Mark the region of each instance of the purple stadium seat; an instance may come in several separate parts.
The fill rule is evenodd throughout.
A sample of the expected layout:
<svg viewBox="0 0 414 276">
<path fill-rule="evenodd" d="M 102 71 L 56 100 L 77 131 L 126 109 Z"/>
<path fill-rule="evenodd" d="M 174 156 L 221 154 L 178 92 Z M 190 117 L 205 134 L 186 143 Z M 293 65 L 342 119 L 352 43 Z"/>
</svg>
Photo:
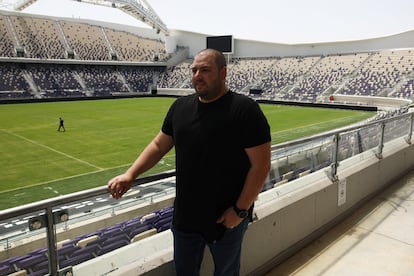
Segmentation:
<svg viewBox="0 0 414 276">
<path fill-rule="evenodd" d="M 15 257 L 11 257 L 11 258 L 0 261 L 0 268 L 4 266 L 10 267 L 8 266 L 13 266 L 13 264 L 27 257 L 28 256 L 17 256 Z"/>
<path fill-rule="evenodd" d="M 129 243 L 130 242 L 130 238 L 129 237 L 126 233 L 122 233 L 122 234 L 117 235 L 110 238 L 109 238 L 102 243 L 102 248 L 108 245 L 116 243 L 119 241 L 125 241 Z"/>
<path fill-rule="evenodd" d="M 106 237 L 101 237 L 97 239 L 92 241 L 88 242 L 86 246 L 88 247 L 96 245 L 102 246 L 100 245 L 109 238 Z"/>
<path fill-rule="evenodd" d="M 49 268 L 49 260 L 44 260 L 46 261 L 43 261 L 37 264 L 30 268 L 34 272 L 47 270 L 48 272 Z M 59 262 L 65 260 L 66 260 L 66 258 L 64 259 L 60 259 L 59 257 Z"/>
<path fill-rule="evenodd" d="M 58 249 L 58 256 L 70 256 L 75 250 L 80 249 L 80 247 L 75 245 L 71 243 L 69 243 L 62 246 L 62 247 Z"/>
<path fill-rule="evenodd" d="M 162 218 L 154 223 L 154 227 L 158 228 L 161 225 L 166 225 L 166 224 L 170 225 L 172 221 L 172 216 L 166 216 Z"/>
<path fill-rule="evenodd" d="M 5 276 L 10 274 L 14 272 L 15 272 L 15 271 L 12 266 L 8 265 L 4 265 L 0 266 L 0 276 Z"/>
<path fill-rule="evenodd" d="M 45 269 L 34 271 L 27 275 L 32 276 L 40 276 L 47 275 L 49 274 L 49 270 L 50 269 L 46 268 Z"/>
<path fill-rule="evenodd" d="M 104 254 L 112 251 L 119 248 L 129 244 L 129 241 L 125 240 L 124 238 L 113 243 L 108 244 L 104 246 L 99 250 L 97 251 L 97 255 L 100 256 Z"/>
<path fill-rule="evenodd" d="M 150 229 L 153 228 L 152 225 L 146 224 L 142 225 L 140 225 L 140 226 L 134 229 L 132 229 L 130 233 L 129 234 L 129 235 L 131 238 L 138 234 Z"/>
<path fill-rule="evenodd" d="M 108 238 L 112 236 L 117 234 L 122 233 L 122 231 L 121 227 L 117 227 L 107 230 L 103 231 L 100 235 L 101 238 L 106 238 L 104 237 Z"/>
<path fill-rule="evenodd" d="M 73 256 L 70 258 L 64 261 L 62 261 L 59 265 L 60 268 L 64 268 L 70 266 L 74 266 L 81 263 L 91 259 L 95 257 L 91 252 L 86 252 L 81 254 Z"/>
<path fill-rule="evenodd" d="M 161 232 L 171 228 L 171 224 L 172 220 L 171 218 L 165 218 L 155 223 L 154 226 L 157 230 L 157 232 Z"/>
<path fill-rule="evenodd" d="M 90 246 L 88 246 L 88 245 L 82 248 L 78 249 L 74 251 L 70 254 L 70 258 L 77 257 L 75 256 L 86 254 L 84 253 L 88 253 L 92 255 L 95 255 L 96 251 L 100 248 L 99 244 L 94 244 Z"/>
<path fill-rule="evenodd" d="M 122 230 L 123 232 L 128 233 L 129 233 L 134 229 L 143 225 L 139 220 L 133 220 L 135 221 L 130 221 L 125 224 Z"/>
<path fill-rule="evenodd" d="M 39 255 L 30 256 L 17 262 L 16 264 L 19 269 L 26 269 L 37 264 L 46 260 L 47 260 L 47 258 L 46 254 L 41 253 L 43 254 Z"/>
<path fill-rule="evenodd" d="M 35 250 L 27 254 L 31 256 L 38 255 L 42 254 L 47 252 L 49 250 L 46 248 L 42 248 Z"/>
</svg>

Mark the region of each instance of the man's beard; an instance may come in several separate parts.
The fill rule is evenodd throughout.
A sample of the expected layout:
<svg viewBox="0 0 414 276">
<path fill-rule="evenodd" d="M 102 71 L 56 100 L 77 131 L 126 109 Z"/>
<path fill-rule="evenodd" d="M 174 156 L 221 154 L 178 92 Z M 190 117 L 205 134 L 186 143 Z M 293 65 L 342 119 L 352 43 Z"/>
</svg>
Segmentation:
<svg viewBox="0 0 414 276">
<path fill-rule="evenodd" d="M 205 100 L 209 100 L 215 98 L 220 92 L 220 85 L 215 85 L 207 87 L 205 83 L 202 83 L 203 85 L 202 89 L 197 89 L 197 84 L 195 85 L 193 85 L 197 95 L 198 95 L 200 99 Z"/>
<path fill-rule="evenodd" d="M 195 89 L 197 95 L 201 98 L 207 97 L 209 95 L 209 91 L 203 90 L 199 90 Z"/>
</svg>

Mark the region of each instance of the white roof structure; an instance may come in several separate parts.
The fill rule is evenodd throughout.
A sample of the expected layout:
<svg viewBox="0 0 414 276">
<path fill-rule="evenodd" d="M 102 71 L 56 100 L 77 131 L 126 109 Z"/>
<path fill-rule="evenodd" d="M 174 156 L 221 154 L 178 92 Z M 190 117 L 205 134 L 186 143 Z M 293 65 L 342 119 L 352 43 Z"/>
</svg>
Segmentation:
<svg viewBox="0 0 414 276">
<path fill-rule="evenodd" d="M 116 8 L 143 22 L 148 25 L 155 29 L 157 33 L 162 33 L 167 36 L 169 35 L 169 31 L 166 25 L 156 13 L 146 0 L 72 0 L 79 2 L 104 6 Z M 12 9 L 16 11 L 21 11 L 28 7 L 38 0 L 21 0 L 15 2 Z"/>
</svg>

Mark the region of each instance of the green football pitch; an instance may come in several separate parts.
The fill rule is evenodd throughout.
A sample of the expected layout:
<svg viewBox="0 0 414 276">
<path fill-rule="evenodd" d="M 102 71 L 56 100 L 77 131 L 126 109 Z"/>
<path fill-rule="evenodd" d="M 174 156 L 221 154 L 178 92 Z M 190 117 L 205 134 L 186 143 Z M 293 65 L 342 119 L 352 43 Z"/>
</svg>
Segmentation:
<svg viewBox="0 0 414 276">
<path fill-rule="evenodd" d="M 48 198 L 105 185 L 110 178 L 123 172 L 135 159 L 139 153 L 159 130 L 166 112 L 174 98 L 147 97 L 128 99 L 76 101 L 0 105 L 0 197 L 0 210 Z M 334 109 L 313 108 L 260 104 L 270 124 L 272 133 L 272 145 L 329 130 L 363 120 L 374 115 L 368 112 Z M 147 175 L 174 169 L 174 151 L 171 151 L 158 165 L 145 174 Z M 60 117 L 64 118 L 66 131 L 57 131 Z"/>
</svg>

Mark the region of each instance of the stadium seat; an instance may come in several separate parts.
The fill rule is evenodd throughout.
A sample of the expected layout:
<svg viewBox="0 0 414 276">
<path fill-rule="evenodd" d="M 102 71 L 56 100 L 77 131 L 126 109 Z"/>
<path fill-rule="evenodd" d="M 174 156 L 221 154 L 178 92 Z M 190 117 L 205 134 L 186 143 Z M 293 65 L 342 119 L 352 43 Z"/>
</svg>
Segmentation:
<svg viewBox="0 0 414 276">
<path fill-rule="evenodd" d="M 140 225 L 140 226 L 133 229 L 131 231 L 129 234 L 130 237 L 133 237 L 140 233 L 144 232 L 154 227 L 150 224 L 144 224 Z"/>
<path fill-rule="evenodd" d="M 81 263 L 91 259 L 95 257 L 91 252 L 85 252 L 79 255 L 77 254 L 66 260 L 65 260 L 58 264 L 60 268 L 64 268 L 70 266 L 74 266 Z"/>
<path fill-rule="evenodd" d="M 70 254 L 70 258 L 71 258 L 75 257 L 79 255 L 83 255 L 84 253 L 88 253 L 92 255 L 95 255 L 97 250 L 101 247 L 100 246 L 99 244 L 94 244 L 90 246 L 88 246 L 88 245 L 82 248 L 78 249 L 74 251 Z"/>
<path fill-rule="evenodd" d="M 41 270 L 31 272 L 31 273 L 27 275 L 31 276 L 42 276 L 47 275 L 49 274 L 49 270 L 50 269 L 46 268 Z"/>
<path fill-rule="evenodd" d="M 14 268 L 10 265 L 1 265 L 0 268 L 0 276 L 5 276 L 10 274 L 11 273 L 15 272 Z"/>
<path fill-rule="evenodd" d="M 148 237 L 157 233 L 157 229 L 153 228 L 150 229 L 145 231 L 135 235 L 135 236 L 132 237 L 131 242 L 131 243 L 136 242 L 143 239 Z"/>
<path fill-rule="evenodd" d="M 39 255 L 34 255 L 21 260 L 16 263 L 16 265 L 19 270 L 23 269 L 27 269 L 39 263 L 48 259 L 46 254 L 42 253 Z"/>
<path fill-rule="evenodd" d="M 64 245 L 56 251 L 58 251 L 58 256 L 61 257 L 66 257 L 66 258 L 70 256 L 73 252 L 79 249 L 81 249 L 81 247 L 73 244 L 71 243 Z"/>
<path fill-rule="evenodd" d="M 93 241 L 98 239 L 100 237 L 97 235 L 92 235 L 94 236 L 90 236 L 86 238 L 82 239 L 77 242 L 76 246 L 83 248 L 84 247 L 89 243 Z"/>
<path fill-rule="evenodd" d="M 124 246 L 129 244 L 129 241 L 128 241 L 124 239 L 120 239 L 122 240 L 118 240 L 112 243 L 109 243 L 107 244 L 97 251 L 97 255 L 100 256 L 107 253 Z"/>
</svg>

